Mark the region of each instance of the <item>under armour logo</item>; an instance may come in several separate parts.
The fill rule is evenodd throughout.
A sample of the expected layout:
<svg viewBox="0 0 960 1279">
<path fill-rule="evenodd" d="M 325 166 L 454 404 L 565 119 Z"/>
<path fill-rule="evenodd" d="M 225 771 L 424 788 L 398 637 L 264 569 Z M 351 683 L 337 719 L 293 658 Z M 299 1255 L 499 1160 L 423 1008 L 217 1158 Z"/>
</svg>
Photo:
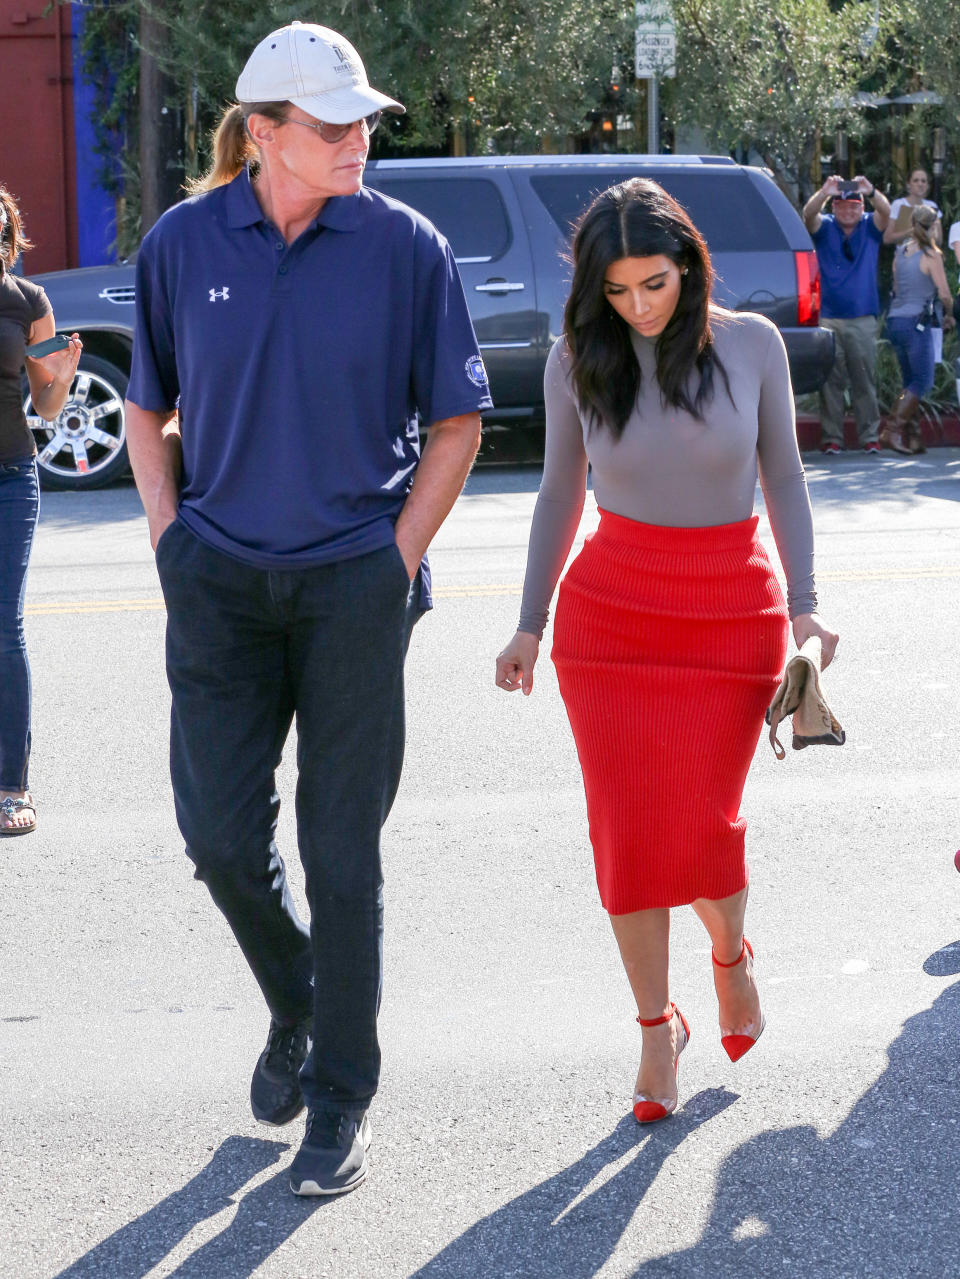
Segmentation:
<svg viewBox="0 0 960 1279">
<path fill-rule="evenodd" d="M 229 300 L 229 290 L 228 286 L 224 286 L 220 291 L 213 288 L 209 289 L 209 301 L 212 303 L 218 299 L 225 300 Z"/>
</svg>

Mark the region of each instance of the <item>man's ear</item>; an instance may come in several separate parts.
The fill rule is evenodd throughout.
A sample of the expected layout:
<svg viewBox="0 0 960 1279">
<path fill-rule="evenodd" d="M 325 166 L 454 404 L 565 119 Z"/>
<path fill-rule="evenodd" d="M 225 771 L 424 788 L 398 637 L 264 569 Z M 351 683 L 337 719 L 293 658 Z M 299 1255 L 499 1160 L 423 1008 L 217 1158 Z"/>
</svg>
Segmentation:
<svg viewBox="0 0 960 1279">
<path fill-rule="evenodd" d="M 256 145 L 260 146 L 273 141 L 275 128 L 277 127 L 277 122 L 262 114 L 254 112 L 247 119 L 247 131 Z"/>
</svg>

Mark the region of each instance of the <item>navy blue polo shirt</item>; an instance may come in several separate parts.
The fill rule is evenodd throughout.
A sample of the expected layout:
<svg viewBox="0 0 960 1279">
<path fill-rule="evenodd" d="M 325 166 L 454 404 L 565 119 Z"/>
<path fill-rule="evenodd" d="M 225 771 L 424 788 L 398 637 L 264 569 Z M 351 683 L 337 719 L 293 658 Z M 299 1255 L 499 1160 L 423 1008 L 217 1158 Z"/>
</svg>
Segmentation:
<svg viewBox="0 0 960 1279">
<path fill-rule="evenodd" d="M 880 309 L 877 276 L 878 259 L 883 233 L 877 229 L 872 214 L 864 212 L 859 226 L 847 238 L 832 215 L 821 215 L 821 223 L 812 238 L 817 253 L 821 283 L 821 314 L 823 318 L 853 318 L 879 315 Z M 848 247 L 847 253 L 842 249 L 845 241 Z"/>
<path fill-rule="evenodd" d="M 425 424 L 491 407 L 486 377 L 453 255 L 446 241 L 424 217 L 400 203 L 371 190 L 328 200 L 313 223 L 289 246 L 262 213 L 246 171 L 232 182 L 169 209 L 145 238 L 137 260 L 136 325 L 129 398 L 147 411 L 178 410 L 184 451 L 179 517 L 204 542 L 251 565 L 268 568 L 311 566 L 355 557 L 388 546 L 419 460 L 418 411 Z"/>
</svg>

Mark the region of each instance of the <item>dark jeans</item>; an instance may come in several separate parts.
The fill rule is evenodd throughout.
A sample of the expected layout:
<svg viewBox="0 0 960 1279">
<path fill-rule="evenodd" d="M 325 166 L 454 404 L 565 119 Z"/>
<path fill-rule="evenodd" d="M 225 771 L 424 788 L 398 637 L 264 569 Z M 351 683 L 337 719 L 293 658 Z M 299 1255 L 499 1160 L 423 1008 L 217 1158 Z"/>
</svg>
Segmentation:
<svg viewBox="0 0 960 1279">
<path fill-rule="evenodd" d="M 404 751 L 403 661 L 419 606 L 397 546 L 338 563 L 306 569 L 266 570 L 247 566 L 207 546 L 178 520 L 161 536 L 156 560 L 167 607 L 167 672 L 172 693 L 171 768 L 178 822 L 199 880 L 204 881 L 235 934 L 274 1018 L 288 1025 L 313 1012 L 313 1049 L 300 1077 L 308 1105 L 356 1113 L 365 1110 L 377 1088 L 380 1064 L 377 1024 L 381 985 L 383 908 L 380 834 L 396 793 Z M 297 728 L 297 830 L 311 920 L 308 930 L 295 911 L 275 837 L 279 806 L 274 774 L 294 715 Z"/>
<path fill-rule="evenodd" d="M 915 328 L 920 316 L 908 317 L 888 317 L 886 321 L 886 331 L 899 363 L 904 389 L 922 399 L 933 386 L 935 373 L 933 334 L 929 324 L 921 333 Z"/>
<path fill-rule="evenodd" d="M 35 458 L 0 464 L 0 790 L 21 791 L 28 789 L 28 770 L 31 745 L 31 677 L 23 628 L 23 611 L 27 571 L 39 510 L 39 488 Z"/>
</svg>

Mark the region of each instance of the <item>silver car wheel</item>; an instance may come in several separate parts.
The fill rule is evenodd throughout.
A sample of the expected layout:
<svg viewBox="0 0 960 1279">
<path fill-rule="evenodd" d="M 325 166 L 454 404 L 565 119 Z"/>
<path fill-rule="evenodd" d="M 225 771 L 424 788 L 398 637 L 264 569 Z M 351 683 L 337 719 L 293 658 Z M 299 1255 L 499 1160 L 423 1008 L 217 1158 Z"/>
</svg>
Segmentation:
<svg viewBox="0 0 960 1279">
<path fill-rule="evenodd" d="M 77 489 L 101 487 L 128 471 L 125 431 L 124 399 L 128 378 L 116 367 L 98 357 L 83 355 L 65 406 L 54 422 L 47 422 L 35 413 L 29 394 L 24 403 L 24 412 L 37 446 L 40 478 L 45 487 L 53 489 Z"/>
</svg>

